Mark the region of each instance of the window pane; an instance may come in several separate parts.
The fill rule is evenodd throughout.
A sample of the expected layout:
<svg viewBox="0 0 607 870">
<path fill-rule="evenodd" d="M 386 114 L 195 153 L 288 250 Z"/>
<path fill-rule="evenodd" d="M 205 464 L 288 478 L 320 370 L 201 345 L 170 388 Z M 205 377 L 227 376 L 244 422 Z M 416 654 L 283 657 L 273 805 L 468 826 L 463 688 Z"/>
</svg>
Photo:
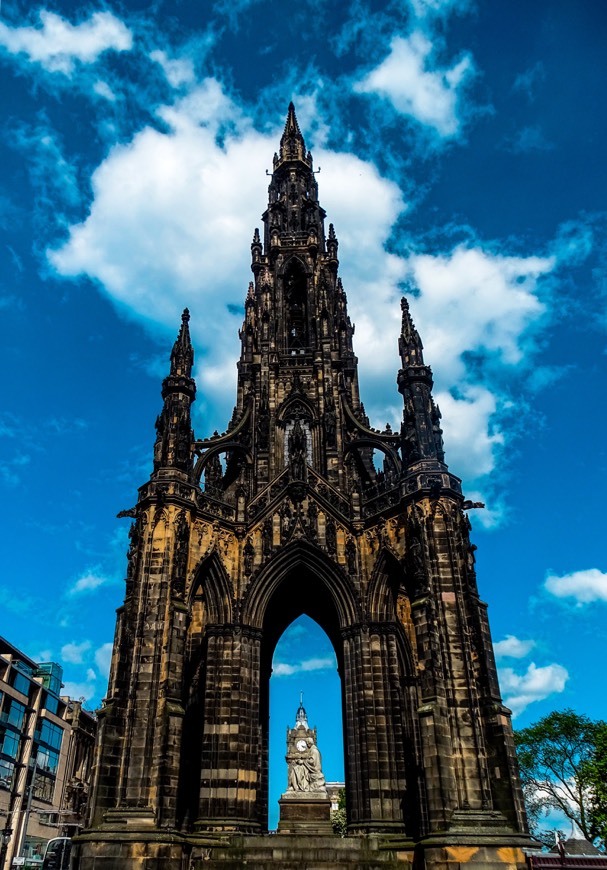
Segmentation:
<svg viewBox="0 0 607 870">
<path fill-rule="evenodd" d="M 57 712 L 59 703 L 59 699 L 53 695 L 52 695 L 45 691 L 45 696 L 43 704 L 45 709 L 54 714 L 58 713 Z"/>
<path fill-rule="evenodd" d="M 7 789 L 11 788 L 13 774 L 15 765 L 14 763 L 0 758 L 0 786 Z"/>
<path fill-rule="evenodd" d="M 22 693 L 27 695 L 29 692 L 30 684 L 30 680 L 24 675 L 15 670 L 13 670 L 11 674 L 10 682 L 13 687 L 18 691 Z"/>
<path fill-rule="evenodd" d="M 43 719 L 40 724 L 39 737 L 40 742 L 48 745 L 55 749 L 59 749 L 61 745 L 63 734 L 63 729 L 47 720 Z"/>
<path fill-rule="evenodd" d="M 8 717 L 8 722 L 16 728 L 21 730 L 23 723 L 25 712 L 25 706 L 11 698 L 11 702 Z"/>
<path fill-rule="evenodd" d="M 9 731 L 7 731 L 2 742 L 2 752 L 12 758 L 16 759 L 19 751 L 19 735 Z"/>
<path fill-rule="evenodd" d="M 51 776 L 45 776 L 44 774 L 38 773 L 36 776 L 33 789 L 33 795 L 37 798 L 47 801 L 52 802 L 55 783 L 55 778 Z"/>
<path fill-rule="evenodd" d="M 41 770 L 55 774 L 58 767 L 59 754 L 49 749 L 40 745 L 37 755 L 37 765 Z"/>
</svg>

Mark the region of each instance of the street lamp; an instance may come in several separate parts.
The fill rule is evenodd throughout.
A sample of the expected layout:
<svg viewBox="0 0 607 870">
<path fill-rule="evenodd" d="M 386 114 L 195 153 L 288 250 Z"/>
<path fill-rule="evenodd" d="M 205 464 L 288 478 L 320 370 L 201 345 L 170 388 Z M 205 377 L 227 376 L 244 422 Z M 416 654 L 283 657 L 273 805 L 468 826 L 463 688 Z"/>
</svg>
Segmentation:
<svg viewBox="0 0 607 870">
<path fill-rule="evenodd" d="M 4 870 L 6 857 L 7 849 L 9 843 L 13 832 L 12 828 L 7 825 L 2 831 L 1 835 L 0 852 L 0 870 Z"/>
</svg>

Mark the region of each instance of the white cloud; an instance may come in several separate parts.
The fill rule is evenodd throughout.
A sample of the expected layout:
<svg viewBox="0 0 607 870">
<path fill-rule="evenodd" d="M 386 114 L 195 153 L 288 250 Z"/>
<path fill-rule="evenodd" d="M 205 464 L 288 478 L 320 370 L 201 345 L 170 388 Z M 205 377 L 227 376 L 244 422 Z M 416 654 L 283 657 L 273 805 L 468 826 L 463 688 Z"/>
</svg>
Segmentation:
<svg viewBox="0 0 607 870">
<path fill-rule="evenodd" d="M 151 323 L 177 328 L 182 307 L 188 306 L 192 313 L 191 327 L 197 348 L 208 352 L 198 371 L 203 394 L 225 414 L 233 403 L 236 371 L 237 335 L 242 315 L 231 313 L 227 306 L 242 307 L 250 274 L 249 244 L 268 195 L 266 172 L 280 132 L 261 136 L 215 81 L 210 79 L 175 105 L 161 109 L 161 116 L 172 127 L 168 134 L 146 127 L 127 145 L 116 147 L 92 176 L 94 198 L 87 221 L 71 228 L 68 243 L 48 256 L 62 275 L 75 276 L 84 273 L 99 281 L 116 303 Z M 383 251 L 393 224 L 404 205 L 398 186 L 380 176 L 376 168 L 352 155 L 320 151 L 315 157 L 323 167 L 322 201 L 339 230 L 341 248 L 351 253 L 342 274 L 353 300 L 353 315 L 358 317 L 359 351 L 370 369 L 377 370 L 376 347 L 381 348 L 381 359 L 387 358 L 384 332 L 365 331 L 365 301 L 371 291 L 386 304 L 404 270 L 401 260 Z M 392 374 L 397 366 L 396 346 L 399 311 L 396 297 L 392 351 L 389 355 Z M 227 131 L 220 145 L 216 134 Z"/>
<path fill-rule="evenodd" d="M 116 102 L 116 96 L 109 85 L 105 81 L 101 80 L 97 80 L 93 86 L 93 91 L 100 97 L 110 102 Z"/>
<path fill-rule="evenodd" d="M 91 592 L 110 581 L 108 578 L 97 571 L 93 570 L 84 574 L 79 578 L 75 582 L 68 591 L 68 596 L 77 595 L 83 593 Z"/>
<path fill-rule="evenodd" d="M 286 676 L 290 676 L 301 673 L 319 671 L 332 669 L 336 667 L 336 662 L 334 657 L 324 657 L 322 658 L 311 658 L 295 663 L 291 663 L 279 662 L 274 664 L 272 671 L 273 675 L 279 677 Z"/>
<path fill-rule="evenodd" d="M 206 426 L 223 428 L 234 401 L 240 313 L 250 275 L 249 244 L 267 198 L 266 170 L 276 147 L 279 129 L 263 135 L 255 130 L 251 119 L 230 99 L 217 81 L 209 78 L 179 101 L 158 110 L 169 132 L 146 127 L 127 144 L 115 147 L 92 176 L 93 200 L 87 220 L 72 227 L 66 244 L 48 254 L 52 264 L 64 277 L 85 274 L 98 281 L 119 307 L 150 324 L 176 331 L 181 311 L 186 305 L 192 311 L 191 329 L 198 356 L 199 411 L 204 411 Z M 506 440 L 501 421 L 509 402 L 488 374 L 479 375 L 470 359 L 487 358 L 499 372 L 519 366 L 534 349 L 530 336 L 547 311 L 539 296 L 540 283 L 554 269 L 559 257 L 513 257 L 477 243 L 462 244 L 447 253 L 399 255 L 386 251 L 397 221 L 407 208 L 401 190 L 372 164 L 352 154 L 314 148 L 315 165 L 321 165 L 320 198 L 340 239 L 340 271 L 349 300 L 349 311 L 356 328 L 355 349 L 359 358 L 363 398 L 373 422 L 383 425 L 387 419 L 398 426 L 403 404 L 396 390 L 401 285 L 407 281 L 417 294 L 410 306 L 425 345 L 426 361 L 434 367 L 437 398 L 442 411 L 448 462 L 469 481 L 489 475 Z M 496 523 L 499 509 L 482 515 L 484 524 Z M 323 122 L 316 127 L 323 142 Z"/>
<path fill-rule="evenodd" d="M 416 120 L 444 138 L 453 138 L 459 134 L 461 123 L 459 115 L 462 89 L 473 73 L 473 63 L 470 55 L 465 55 L 450 68 L 441 69 L 433 65 L 434 45 L 421 30 L 416 30 L 406 38 L 396 37 L 391 41 L 390 52 L 383 62 L 353 87 L 358 93 L 373 93 L 388 99 L 398 112 Z"/>
<path fill-rule="evenodd" d="M 514 718 L 523 712 L 529 704 L 542 700 L 553 694 L 562 692 L 569 677 L 568 671 L 561 665 L 553 663 L 539 668 L 532 661 L 524 674 L 517 674 L 512 668 L 499 668 L 500 683 L 506 705 L 511 708 Z"/>
<path fill-rule="evenodd" d="M 62 696 L 68 696 L 73 699 L 81 699 L 87 701 L 94 697 L 97 690 L 97 688 L 94 681 L 88 680 L 85 682 L 75 682 L 67 681 L 63 684 L 62 691 Z"/>
<path fill-rule="evenodd" d="M 411 303 L 411 307 L 424 341 L 425 352 L 434 365 L 439 366 L 438 376 L 457 384 L 465 374 L 464 354 L 473 350 L 496 355 L 503 364 L 511 365 L 521 362 L 525 348 L 523 343 L 527 328 L 545 312 L 545 307 L 537 296 L 539 280 L 553 270 L 556 264 L 555 257 L 524 257 L 504 256 L 478 246 L 459 245 L 450 254 L 440 255 L 417 254 L 410 257 L 409 264 L 412 280 L 422 295 Z"/>
<path fill-rule="evenodd" d="M 39 63 L 49 71 L 63 73 L 70 76 L 74 70 L 76 61 L 83 63 L 94 63 L 101 54 L 110 49 L 121 51 L 129 50 L 132 46 L 132 34 L 123 22 L 109 12 L 96 12 L 86 21 L 73 25 L 57 14 L 42 9 L 39 14 L 41 27 L 27 27 L 11 28 L 0 21 L 0 43 L 11 54 L 25 53 L 31 61 Z"/>
<path fill-rule="evenodd" d="M 432 17 L 445 17 L 454 12 L 458 14 L 462 14 L 468 11 L 471 5 L 471 0 L 410 0 L 410 4 L 417 17 L 421 19 Z"/>
<path fill-rule="evenodd" d="M 598 569 L 594 568 L 569 573 L 562 576 L 551 574 L 546 578 L 545 587 L 549 593 L 558 598 L 573 598 L 578 606 L 596 601 L 607 602 L 607 574 Z"/>
<path fill-rule="evenodd" d="M 61 656 L 64 661 L 73 664 L 82 664 L 84 660 L 85 655 L 91 647 L 91 642 L 87 640 L 79 644 L 72 642 L 64 645 L 61 649 Z"/>
<path fill-rule="evenodd" d="M 531 650 L 536 646 L 535 641 L 531 640 L 522 640 L 513 635 L 507 635 L 506 638 L 494 644 L 494 651 L 497 658 L 504 658 L 506 657 L 520 659 L 528 655 Z"/>
<path fill-rule="evenodd" d="M 113 643 L 109 642 L 104 644 L 96 650 L 94 656 L 97 667 L 101 675 L 106 678 L 109 676 L 109 672 L 113 647 Z"/>
<path fill-rule="evenodd" d="M 91 682 L 95 680 L 96 680 L 96 674 L 93 668 L 88 668 L 86 673 L 86 677 L 87 681 Z"/>
<path fill-rule="evenodd" d="M 161 66 L 167 80 L 172 87 L 177 88 L 194 82 L 195 78 L 194 66 L 192 60 L 186 57 L 182 58 L 170 58 L 164 50 L 155 50 L 150 53 L 150 58 Z"/>
</svg>

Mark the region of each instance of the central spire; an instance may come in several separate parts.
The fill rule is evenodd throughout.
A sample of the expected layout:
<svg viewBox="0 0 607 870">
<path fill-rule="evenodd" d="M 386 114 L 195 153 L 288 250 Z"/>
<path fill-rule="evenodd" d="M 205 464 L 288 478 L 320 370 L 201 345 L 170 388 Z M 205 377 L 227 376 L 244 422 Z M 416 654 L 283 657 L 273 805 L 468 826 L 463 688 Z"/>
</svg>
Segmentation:
<svg viewBox="0 0 607 870">
<path fill-rule="evenodd" d="M 308 151 L 296 117 L 294 105 L 290 103 L 278 153 L 274 155 L 272 176 L 268 191 L 268 207 L 262 218 L 265 224 L 264 241 L 265 252 L 275 259 L 281 250 L 284 255 L 286 247 L 297 251 L 301 256 L 314 258 L 319 251 L 325 252 L 324 211 L 318 201 L 318 189 L 314 172 L 312 154 Z"/>
<path fill-rule="evenodd" d="M 287 118 L 280 142 L 280 153 L 274 157 L 274 170 L 279 165 L 287 161 L 302 161 L 311 166 L 311 154 L 306 151 L 305 142 L 298 123 L 293 102 L 289 103 Z"/>
</svg>

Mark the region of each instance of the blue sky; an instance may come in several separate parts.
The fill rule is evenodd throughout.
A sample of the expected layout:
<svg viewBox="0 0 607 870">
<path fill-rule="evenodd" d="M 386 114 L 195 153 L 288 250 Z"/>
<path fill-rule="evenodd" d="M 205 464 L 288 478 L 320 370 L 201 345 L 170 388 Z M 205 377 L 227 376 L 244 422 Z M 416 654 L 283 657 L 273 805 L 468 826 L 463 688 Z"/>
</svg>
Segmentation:
<svg viewBox="0 0 607 870">
<path fill-rule="evenodd" d="M 266 204 L 267 176 L 291 98 L 316 163 L 321 200 L 340 239 L 340 270 L 348 295 L 365 408 L 376 425 L 397 424 L 402 411 L 395 385 L 401 293 L 406 291 L 434 373 L 450 468 L 463 478 L 466 495 L 488 505 L 473 516 L 480 591 L 488 601 L 505 697 L 521 727 L 553 709 L 570 706 L 592 717 L 607 717 L 603 666 L 607 588 L 603 501 L 607 464 L 604 436 L 607 311 L 605 108 L 607 9 L 603 0 L 474 3 L 463 0 L 402 0 L 398 3 L 246 0 L 90 2 L 4 0 L 0 9 L 0 62 L 2 113 L 0 200 L 2 403 L 0 414 L 0 485 L 3 507 L 3 569 L 0 581 L 0 632 L 32 656 L 63 663 L 67 690 L 96 706 L 104 692 L 116 607 L 122 602 L 128 522 L 114 516 L 135 502 L 137 487 L 149 476 L 161 382 L 183 306 L 191 308 L 199 390 L 194 423 L 199 437 L 226 426 L 234 399 L 237 332 L 249 278 L 249 242 Z M 278 783 L 284 736 L 303 688 L 330 779 L 340 774 L 338 711 L 329 716 L 327 698 L 336 692 L 330 643 L 304 622 L 286 637 L 277 652 L 273 691 L 274 751 Z"/>
</svg>

